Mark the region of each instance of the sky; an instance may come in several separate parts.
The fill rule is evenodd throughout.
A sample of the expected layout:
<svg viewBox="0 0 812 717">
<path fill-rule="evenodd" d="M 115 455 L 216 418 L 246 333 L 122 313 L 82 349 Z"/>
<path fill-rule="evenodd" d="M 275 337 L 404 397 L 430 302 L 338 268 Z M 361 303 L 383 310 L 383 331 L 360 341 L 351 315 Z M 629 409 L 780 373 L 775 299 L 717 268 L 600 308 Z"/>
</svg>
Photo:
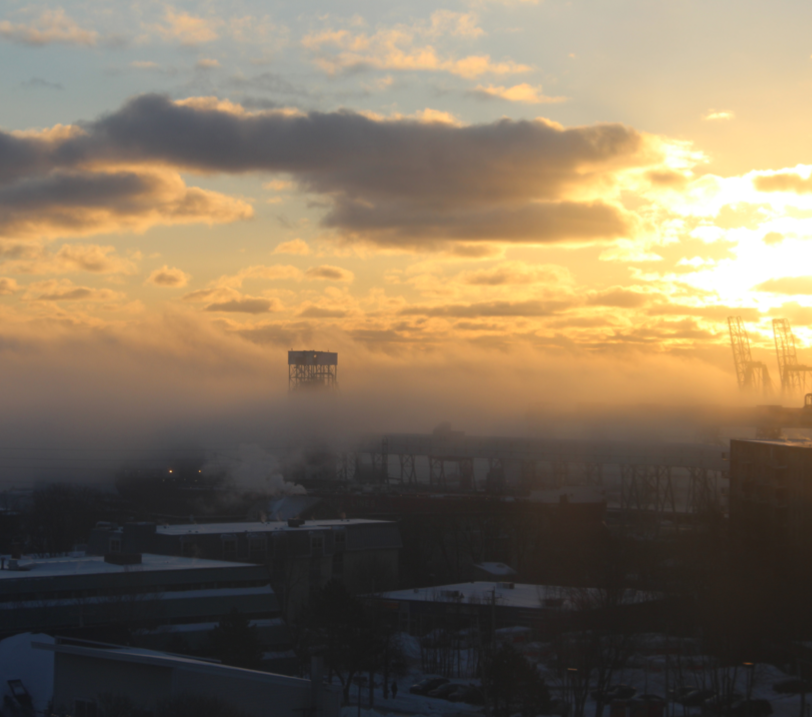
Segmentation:
<svg viewBox="0 0 812 717">
<path fill-rule="evenodd" d="M 190 424 L 257 426 L 267 405 L 285 406 L 287 349 L 338 350 L 340 385 L 358 421 L 394 427 L 447 416 L 473 425 L 552 403 L 624 401 L 739 401 L 726 320 L 739 314 L 746 322 L 755 357 L 767 363 L 777 384 L 771 320 L 789 318 L 804 362 L 812 335 L 812 136 L 808 130 L 812 79 L 811 5 L 801 2 L 608 0 L 451 0 L 445 3 L 341 2 L 111 2 L 92 0 L 56 4 L 6 0 L 0 8 L 0 359 L 10 435 L 113 435 Z"/>
</svg>

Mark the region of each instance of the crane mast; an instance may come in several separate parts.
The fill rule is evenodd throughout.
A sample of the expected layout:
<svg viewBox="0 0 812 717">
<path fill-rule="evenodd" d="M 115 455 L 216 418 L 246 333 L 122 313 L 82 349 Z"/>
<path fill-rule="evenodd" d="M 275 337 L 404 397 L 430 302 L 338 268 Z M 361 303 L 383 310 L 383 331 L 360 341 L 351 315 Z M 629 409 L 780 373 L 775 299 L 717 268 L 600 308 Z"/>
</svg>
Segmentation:
<svg viewBox="0 0 812 717">
<path fill-rule="evenodd" d="M 798 364 L 795 340 L 788 318 L 777 318 L 772 321 L 776 353 L 782 390 L 783 394 L 799 394 L 804 392 L 806 383 L 806 375 L 812 371 L 812 367 Z"/>
<path fill-rule="evenodd" d="M 753 361 L 750 346 L 749 338 L 741 316 L 728 317 L 728 324 L 738 385 L 741 391 L 758 391 L 765 395 L 771 393 L 772 387 L 771 381 L 767 367 L 763 362 Z"/>
</svg>

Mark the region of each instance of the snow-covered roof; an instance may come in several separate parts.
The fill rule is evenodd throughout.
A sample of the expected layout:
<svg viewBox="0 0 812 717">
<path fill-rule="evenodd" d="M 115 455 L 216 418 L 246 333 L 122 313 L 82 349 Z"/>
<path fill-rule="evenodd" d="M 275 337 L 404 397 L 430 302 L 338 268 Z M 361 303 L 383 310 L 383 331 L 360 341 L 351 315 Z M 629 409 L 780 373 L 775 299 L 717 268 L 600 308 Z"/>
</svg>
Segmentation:
<svg viewBox="0 0 812 717">
<path fill-rule="evenodd" d="M 392 522 L 387 521 L 364 519 L 337 519 L 335 520 L 308 520 L 298 527 L 290 527 L 286 521 L 216 523 L 194 524 L 162 525 L 156 525 L 156 533 L 167 535 L 180 535 L 265 532 L 280 530 L 305 531 L 322 529 L 326 530 L 351 525 L 378 524 L 384 524 Z"/>
<path fill-rule="evenodd" d="M 509 577 L 517 574 L 513 568 L 503 563 L 497 562 L 484 562 L 473 565 L 477 568 L 491 575 L 502 577 Z"/>
<path fill-rule="evenodd" d="M 0 570 L 0 580 L 6 580 L 73 575 L 84 575 L 104 573 L 124 573 L 220 568 L 257 567 L 251 564 L 183 557 L 143 554 L 141 564 L 121 565 L 105 562 L 104 556 L 96 556 L 19 559 L 18 564 L 22 570 Z"/>
<path fill-rule="evenodd" d="M 58 653 L 101 659 L 174 668 L 179 668 L 204 674 L 221 675 L 228 673 L 257 681 L 273 684 L 283 684 L 291 686 L 309 687 L 311 680 L 243 668 L 224 665 L 216 661 L 155 651 L 142 648 L 116 646 L 62 638 L 58 638 L 56 643 L 32 642 L 33 647 Z"/>
<path fill-rule="evenodd" d="M 454 602 L 474 604 L 490 604 L 493 600 L 499 607 L 541 609 L 575 610 L 603 607 L 606 603 L 604 592 L 596 588 L 579 588 L 498 582 L 470 582 L 448 585 L 395 591 L 384 593 L 379 597 L 388 600 L 423 602 Z M 656 593 L 626 590 L 620 604 L 631 604 L 659 599 L 661 595 Z"/>
</svg>

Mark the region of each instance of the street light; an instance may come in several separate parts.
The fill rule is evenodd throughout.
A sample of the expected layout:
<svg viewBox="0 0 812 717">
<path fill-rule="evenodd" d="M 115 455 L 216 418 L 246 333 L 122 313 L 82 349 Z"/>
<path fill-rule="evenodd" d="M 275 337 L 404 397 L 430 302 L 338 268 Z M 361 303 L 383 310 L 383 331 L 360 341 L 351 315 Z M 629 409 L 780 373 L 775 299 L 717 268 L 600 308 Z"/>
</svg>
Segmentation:
<svg viewBox="0 0 812 717">
<path fill-rule="evenodd" d="M 576 702 L 575 687 L 578 673 L 578 669 L 572 667 L 567 669 L 568 680 L 570 684 L 570 703 L 571 711 L 574 715 Z"/>
</svg>

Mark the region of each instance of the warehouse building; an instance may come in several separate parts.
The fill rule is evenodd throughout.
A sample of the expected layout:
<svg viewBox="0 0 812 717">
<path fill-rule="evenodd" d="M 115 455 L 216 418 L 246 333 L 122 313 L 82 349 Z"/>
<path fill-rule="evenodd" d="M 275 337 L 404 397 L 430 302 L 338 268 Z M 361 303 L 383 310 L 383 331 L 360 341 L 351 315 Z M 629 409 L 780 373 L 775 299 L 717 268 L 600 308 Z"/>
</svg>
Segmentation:
<svg viewBox="0 0 812 717">
<path fill-rule="evenodd" d="M 731 440 L 730 461 L 730 529 L 734 548 L 745 551 L 765 550 L 776 557 L 788 553 L 797 558 L 806 557 L 812 550 L 812 444 L 808 441 L 778 440 Z"/>
<path fill-rule="evenodd" d="M 27 631 L 66 634 L 104 634 L 104 630 L 123 629 L 141 634 L 156 646 L 177 634 L 190 644 L 201 641 L 223 616 L 236 609 L 249 618 L 258 629 L 260 638 L 269 645 L 287 644 L 288 636 L 265 566 L 171 556 L 119 552 L 101 556 L 3 560 L 0 572 L 0 637 Z"/>
<path fill-rule="evenodd" d="M 121 552 L 145 552 L 182 557 L 246 562 L 267 566 L 274 589 L 286 616 L 294 617 L 307 601 L 311 592 L 322 587 L 332 578 L 342 581 L 350 592 L 359 593 L 392 589 L 397 585 L 399 552 L 402 544 L 398 525 L 394 522 L 378 520 L 308 520 L 292 519 L 287 521 L 162 525 L 151 523 L 127 523 L 123 527 L 102 523 L 92 532 L 87 553 L 94 555 Z"/>
<path fill-rule="evenodd" d="M 53 644 L 35 644 L 39 649 L 54 651 L 53 713 L 90 717 L 105 714 L 107 707 L 126 705 L 131 714 L 154 714 L 156 709 L 175 700 L 189 700 L 204 715 L 206 706 L 216 702 L 250 717 L 264 717 L 272 712 L 276 717 L 300 717 L 304 714 L 335 717 L 340 714 L 341 688 L 324 683 L 319 669 L 311 670 L 314 679 L 304 679 L 228 666 L 212 661 L 142 649 L 60 638 Z"/>
</svg>

